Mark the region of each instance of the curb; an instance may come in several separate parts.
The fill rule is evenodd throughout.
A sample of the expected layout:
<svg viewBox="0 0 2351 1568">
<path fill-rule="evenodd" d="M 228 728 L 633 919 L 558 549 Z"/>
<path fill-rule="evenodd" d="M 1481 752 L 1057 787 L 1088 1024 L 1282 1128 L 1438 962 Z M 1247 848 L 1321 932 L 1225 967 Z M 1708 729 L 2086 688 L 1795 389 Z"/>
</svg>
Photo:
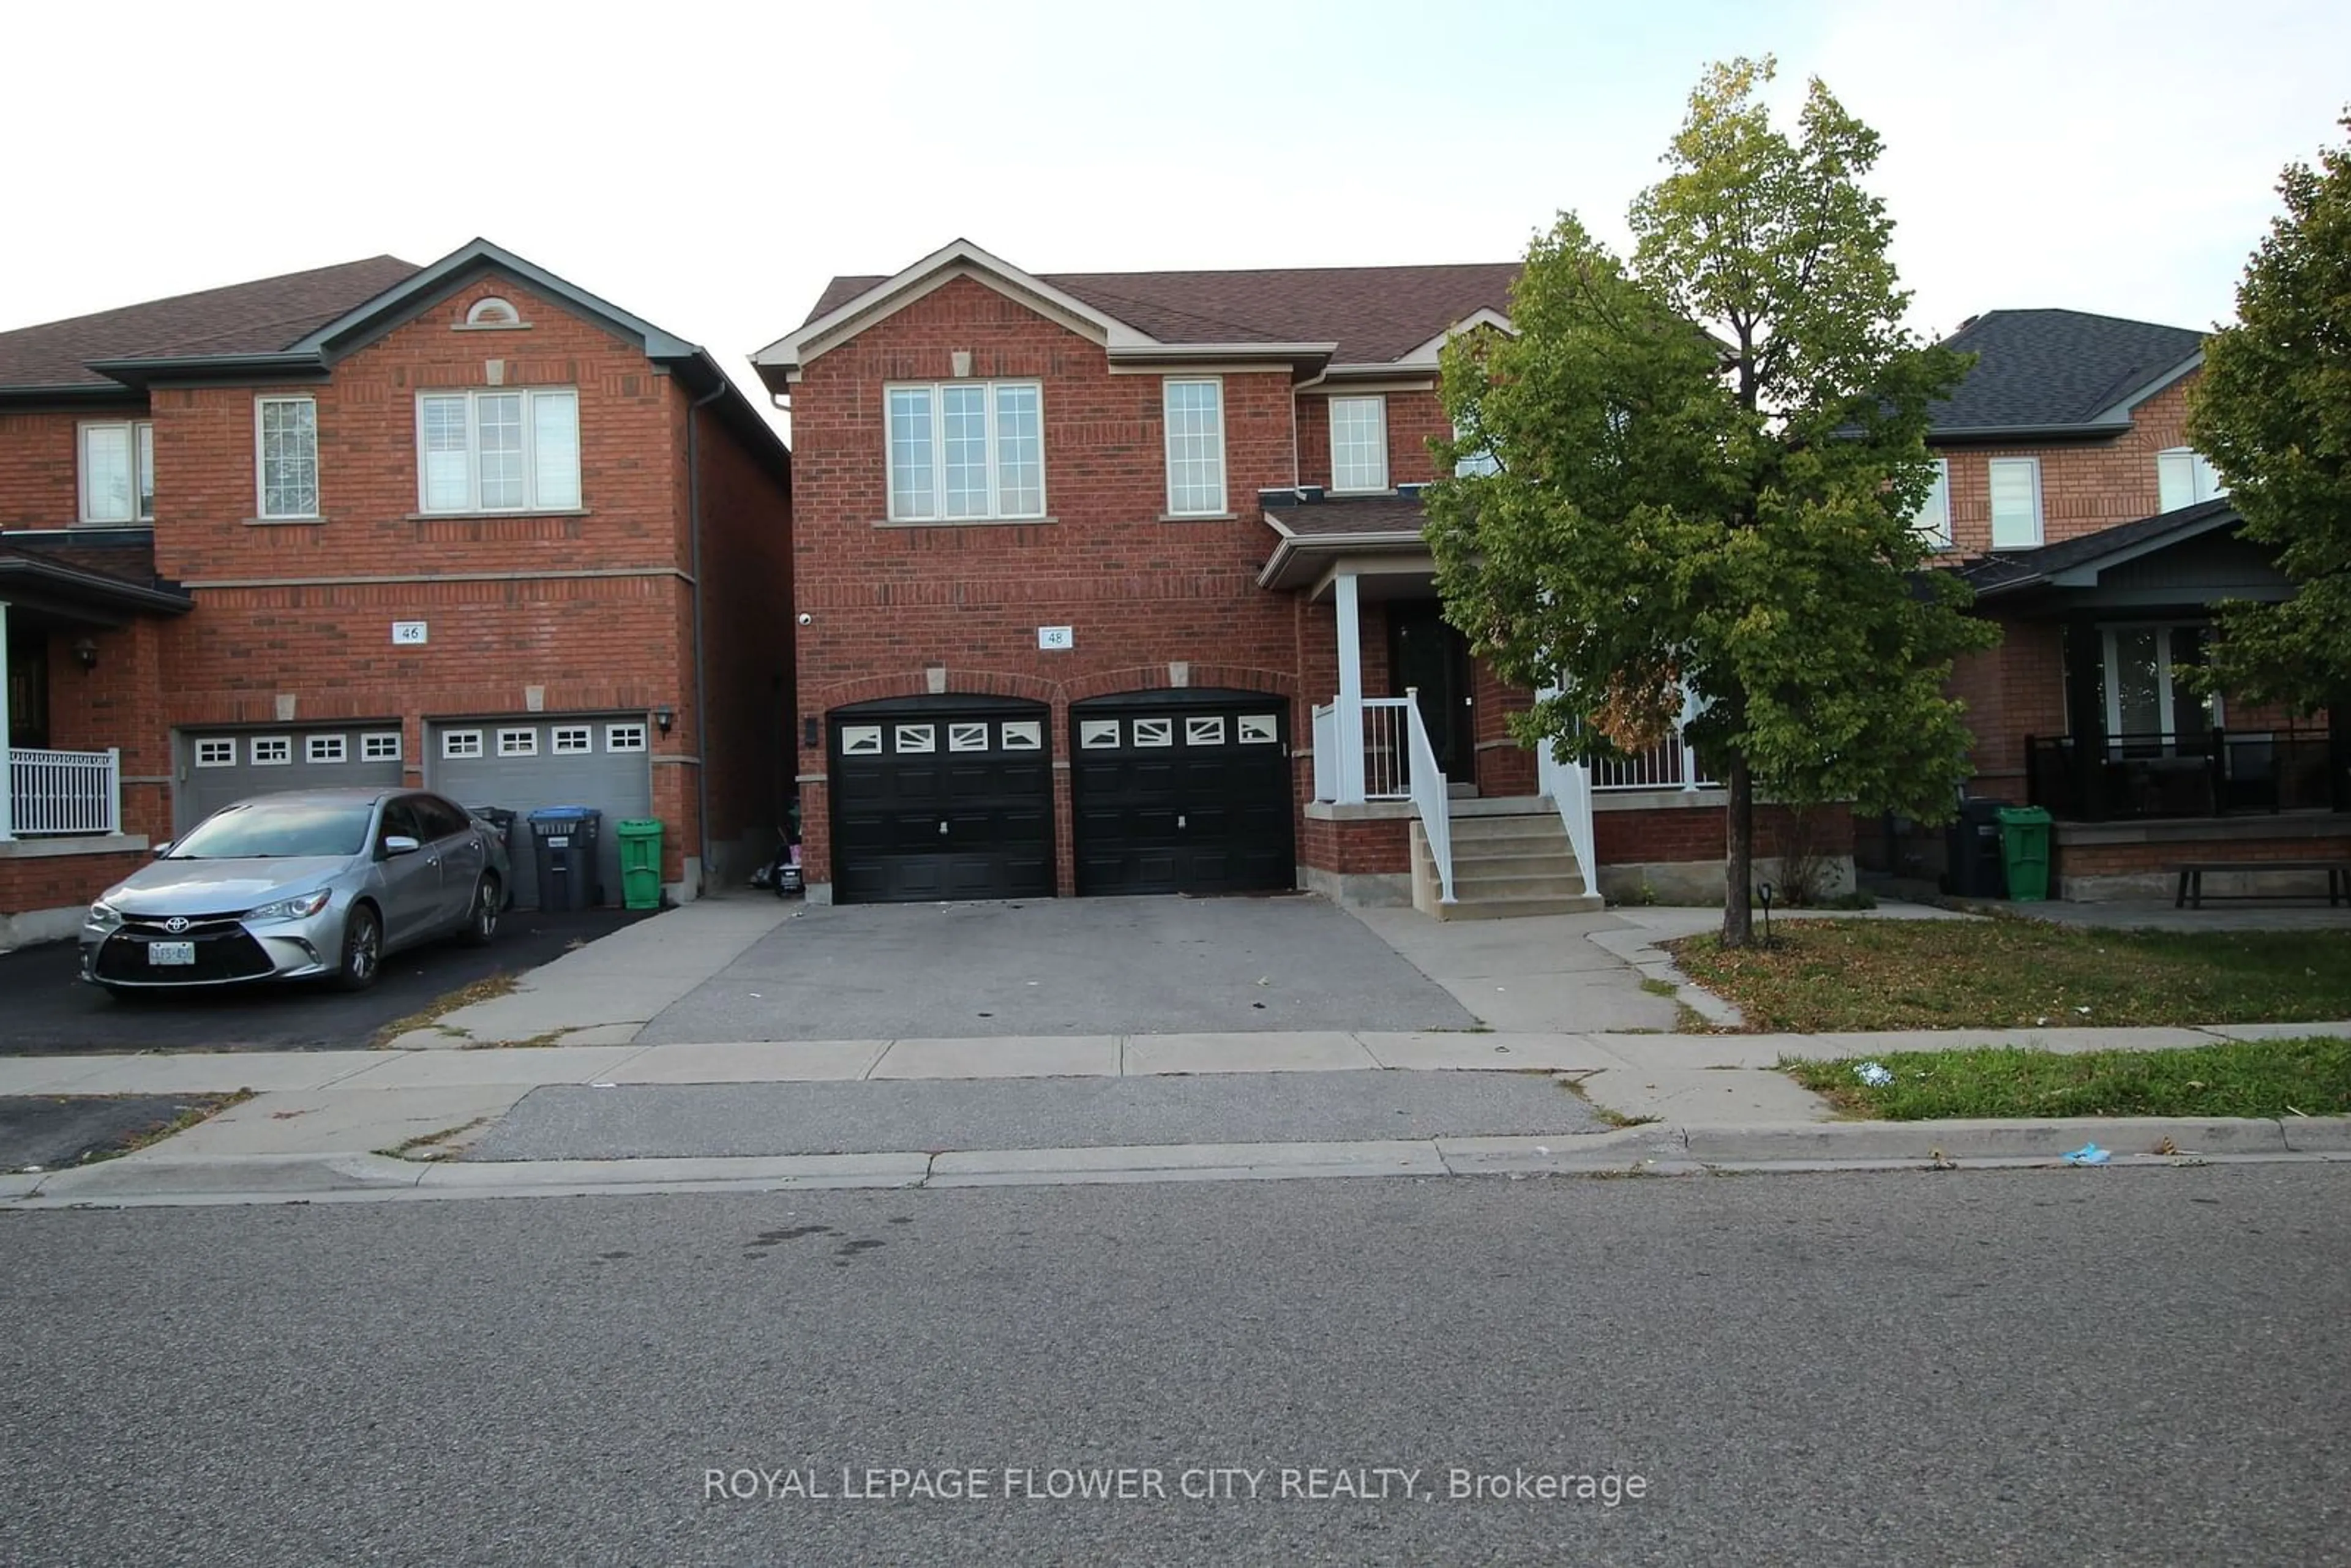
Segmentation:
<svg viewBox="0 0 2351 1568">
<path fill-rule="evenodd" d="M 0 1208 L 21 1209 L 800 1190 L 1107 1184 L 1393 1176 L 1659 1176 L 1749 1172 L 2047 1167 L 2062 1164 L 2064 1151 L 2093 1142 L 2110 1149 L 2113 1164 L 2351 1163 L 2351 1116 L 2286 1120 L 2106 1118 L 1915 1123 L 1854 1122 L 1722 1126 L 1647 1125 L 1604 1133 L 1344 1142 L 1110 1146 L 1048 1149 L 512 1162 L 410 1162 L 371 1154 L 111 1161 L 43 1176 L 28 1188 L 0 1189 Z"/>
</svg>

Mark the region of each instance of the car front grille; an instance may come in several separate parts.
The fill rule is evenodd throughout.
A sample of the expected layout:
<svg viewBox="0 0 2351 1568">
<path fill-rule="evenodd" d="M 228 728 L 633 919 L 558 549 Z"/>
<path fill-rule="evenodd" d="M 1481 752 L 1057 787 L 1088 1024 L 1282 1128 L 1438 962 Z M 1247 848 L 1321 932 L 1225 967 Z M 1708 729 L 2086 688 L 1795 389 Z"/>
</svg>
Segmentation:
<svg viewBox="0 0 2351 1568">
<path fill-rule="evenodd" d="M 99 946 L 93 967 L 97 979 L 139 984 L 205 983 L 259 977 L 272 973 L 275 967 L 266 953 L 233 915 L 188 915 L 184 928 L 172 931 L 167 917 L 126 915 L 120 927 Z M 193 942 L 195 960 L 192 965 L 154 966 L 149 963 L 146 948 L 151 942 Z"/>
</svg>

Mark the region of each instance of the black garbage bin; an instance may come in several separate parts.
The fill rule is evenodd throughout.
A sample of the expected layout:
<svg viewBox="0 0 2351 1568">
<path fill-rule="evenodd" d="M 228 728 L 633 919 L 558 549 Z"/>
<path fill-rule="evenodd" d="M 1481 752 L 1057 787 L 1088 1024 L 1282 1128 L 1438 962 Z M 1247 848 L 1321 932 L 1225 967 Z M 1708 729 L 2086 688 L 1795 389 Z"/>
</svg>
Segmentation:
<svg viewBox="0 0 2351 1568">
<path fill-rule="evenodd" d="M 550 911 L 580 910 L 601 904 L 603 894 L 596 884 L 598 870 L 598 845 L 601 835 L 601 811 L 590 808 L 569 806 L 540 809 L 528 814 L 536 855 L 541 909 Z"/>
<path fill-rule="evenodd" d="M 515 841 L 515 827 L 519 815 L 511 810 L 491 806 L 467 807 L 471 815 L 486 823 L 496 831 L 506 853 L 510 873 L 520 865 L 520 860 Z M 515 887 L 510 874 L 506 891 L 507 907 L 514 907 L 521 896 L 521 890 Z"/>
<path fill-rule="evenodd" d="M 2000 812 L 2013 803 L 2005 800 L 1970 799 L 1961 802 L 1959 816 L 1948 831 L 1948 869 L 1944 890 L 1959 897 L 2001 898 L 2007 896 L 2001 833 Z"/>
</svg>

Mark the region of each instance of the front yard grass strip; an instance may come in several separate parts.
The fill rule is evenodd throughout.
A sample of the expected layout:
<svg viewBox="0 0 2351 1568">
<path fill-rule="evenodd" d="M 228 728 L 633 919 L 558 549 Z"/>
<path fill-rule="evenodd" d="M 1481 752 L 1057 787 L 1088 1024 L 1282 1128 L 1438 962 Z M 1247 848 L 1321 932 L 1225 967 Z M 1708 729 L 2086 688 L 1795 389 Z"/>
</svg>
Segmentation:
<svg viewBox="0 0 2351 1568">
<path fill-rule="evenodd" d="M 1671 943 L 1677 965 L 1694 982 L 1739 1008 L 1748 1032 L 1815 1032 L 1916 1029 L 2195 1025 L 2262 1021 L 2312 1022 L 2351 1018 L 2351 931 L 2208 932 L 2102 931 L 2057 927 L 2021 919 L 1934 921 L 1826 919 L 1786 922 L 1775 926 L 1771 946 L 1725 951 L 1711 934 Z"/>
<path fill-rule="evenodd" d="M 131 1133 L 107 1147 L 85 1151 L 79 1163 L 92 1164 L 121 1157 L 151 1146 L 191 1128 L 232 1107 L 255 1098 L 256 1092 L 247 1087 L 231 1092 L 189 1096 L 176 1115 Z"/>
<path fill-rule="evenodd" d="M 2237 1117 L 2274 1118 L 2351 1114 L 2351 1039 L 2314 1037 L 2151 1051 L 2105 1051 L 2066 1054 L 2016 1047 L 1984 1047 L 1883 1054 L 1868 1058 L 1894 1074 L 1891 1082 L 1873 1088 L 1855 1074 L 1862 1059 L 1782 1061 L 1781 1069 L 1845 1112 L 1888 1120 L 2098 1116 Z"/>
</svg>

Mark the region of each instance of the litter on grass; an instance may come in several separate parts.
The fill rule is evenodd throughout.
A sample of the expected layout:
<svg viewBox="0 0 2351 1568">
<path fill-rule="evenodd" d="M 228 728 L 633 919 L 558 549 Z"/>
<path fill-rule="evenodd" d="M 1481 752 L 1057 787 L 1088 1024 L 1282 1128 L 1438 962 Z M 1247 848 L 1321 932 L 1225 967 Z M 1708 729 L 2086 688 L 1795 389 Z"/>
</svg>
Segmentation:
<svg viewBox="0 0 2351 1568">
<path fill-rule="evenodd" d="M 1865 1084 L 1874 1087 L 1882 1087 L 1892 1083 L 1895 1080 L 1895 1074 L 1880 1063 L 1874 1061 L 1860 1063 L 1855 1069 L 1855 1074 Z"/>
<path fill-rule="evenodd" d="M 2091 1142 L 2077 1150 L 2066 1153 L 2063 1157 L 2068 1164 L 2079 1166 L 2095 1166 L 2106 1164 L 2110 1157 L 2110 1152 Z"/>
</svg>

